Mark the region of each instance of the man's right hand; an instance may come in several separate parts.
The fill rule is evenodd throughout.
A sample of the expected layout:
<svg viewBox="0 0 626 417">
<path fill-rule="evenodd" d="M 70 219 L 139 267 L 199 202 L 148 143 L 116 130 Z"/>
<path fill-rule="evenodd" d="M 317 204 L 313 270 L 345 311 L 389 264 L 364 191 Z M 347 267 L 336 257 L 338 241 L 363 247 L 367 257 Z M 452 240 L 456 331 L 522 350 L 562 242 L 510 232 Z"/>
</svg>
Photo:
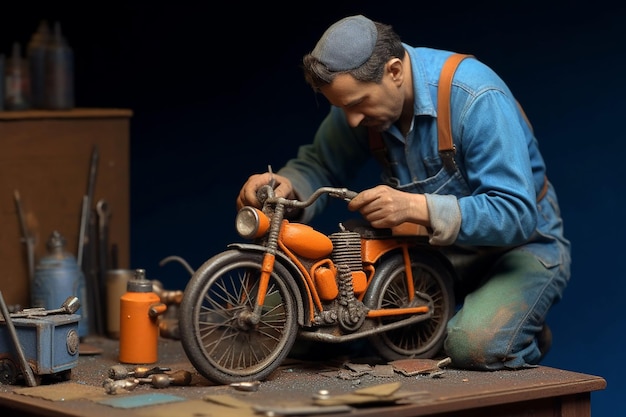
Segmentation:
<svg viewBox="0 0 626 417">
<path fill-rule="evenodd" d="M 250 176 L 241 189 L 236 201 L 237 209 L 238 210 L 245 206 L 251 206 L 261 208 L 261 204 L 258 200 L 257 195 L 257 191 L 263 186 L 269 184 L 273 179 L 274 185 L 275 196 L 278 197 L 294 198 L 293 188 L 289 179 L 283 176 L 268 172 L 260 174 L 254 174 Z"/>
</svg>

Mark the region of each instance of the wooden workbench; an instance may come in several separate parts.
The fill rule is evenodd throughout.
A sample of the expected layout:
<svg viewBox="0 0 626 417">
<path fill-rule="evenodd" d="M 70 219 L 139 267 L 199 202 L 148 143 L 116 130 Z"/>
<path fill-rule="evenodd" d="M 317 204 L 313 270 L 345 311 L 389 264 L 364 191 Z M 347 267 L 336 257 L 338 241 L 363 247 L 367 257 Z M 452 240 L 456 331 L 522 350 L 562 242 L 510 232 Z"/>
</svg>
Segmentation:
<svg viewBox="0 0 626 417">
<path fill-rule="evenodd" d="M 98 402 L 121 396 L 107 394 L 102 385 L 111 366 L 118 364 L 118 341 L 104 338 L 87 339 L 90 345 L 103 350 L 102 355 L 80 356 L 78 365 L 73 369 L 70 381 L 50 384 L 69 393 L 76 387 L 92 387 L 95 393 L 86 398 L 53 401 L 23 394 L 36 389 L 51 389 L 43 385 L 35 387 L 0 385 L 0 407 L 3 417 L 29 417 L 34 416 L 59 417 L 74 416 L 109 417 L 113 411 L 116 417 L 173 415 L 184 417 L 199 413 L 206 416 L 247 416 L 255 413 L 235 410 L 230 413 L 221 406 L 205 399 L 209 396 L 227 397 L 254 405 L 283 405 L 308 403 L 319 390 L 328 390 L 331 395 L 341 395 L 371 386 L 400 382 L 402 392 L 416 394 L 402 401 L 353 408 L 350 412 L 324 414 L 324 416 L 376 416 L 392 413 L 394 417 L 425 416 L 534 416 L 560 416 L 583 417 L 590 416 L 591 392 L 604 389 L 607 382 L 601 377 L 541 366 L 536 368 L 513 371 L 481 372 L 448 369 L 438 378 L 423 375 L 409 376 L 399 373 L 384 376 L 367 374 L 347 379 L 340 368 L 345 368 L 340 360 L 329 362 L 317 362 L 287 361 L 254 391 L 241 391 L 227 385 L 216 385 L 198 374 L 190 364 L 179 341 L 171 339 L 161 339 L 159 346 L 159 362 L 153 365 L 168 367 L 173 371 L 186 369 L 193 374 L 191 385 L 182 387 L 155 388 L 145 383 L 122 395 L 129 397 L 151 394 L 179 397 L 181 401 L 160 405 L 152 405 L 135 408 L 115 408 Z"/>
</svg>

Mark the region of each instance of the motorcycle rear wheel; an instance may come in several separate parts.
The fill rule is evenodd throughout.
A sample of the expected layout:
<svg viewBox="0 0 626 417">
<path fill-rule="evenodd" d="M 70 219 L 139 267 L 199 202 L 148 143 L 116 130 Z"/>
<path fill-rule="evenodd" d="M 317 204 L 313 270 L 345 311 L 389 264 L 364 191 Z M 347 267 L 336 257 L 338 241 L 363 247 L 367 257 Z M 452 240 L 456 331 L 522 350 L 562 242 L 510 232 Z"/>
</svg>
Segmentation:
<svg viewBox="0 0 626 417">
<path fill-rule="evenodd" d="M 182 345 L 188 358 L 197 371 L 209 380 L 221 384 L 263 380 L 277 368 L 288 354 L 297 337 L 297 315 L 293 292 L 284 278 L 289 274 L 279 263 L 275 263 L 270 279 L 263 308 L 258 324 L 250 320 L 256 302 L 263 257 L 263 253 L 235 250 L 228 250 L 206 261 L 194 274 L 186 287 L 179 311 L 180 333 Z"/>
<path fill-rule="evenodd" d="M 434 309 L 432 317 L 421 322 L 368 337 L 370 344 L 382 358 L 390 361 L 407 358 L 432 358 L 440 352 L 445 338 L 447 323 L 454 313 L 455 305 L 453 286 L 453 273 L 441 260 L 431 254 L 414 252 L 410 254 L 414 290 L 426 294 L 433 299 Z M 406 284 L 406 268 L 401 254 L 394 254 L 379 265 L 372 280 L 372 284 L 363 300 L 366 306 L 373 309 L 396 308 L 410 306 Z M 384 324 L 404 318 L 392 316 L 378 319 Z"/>
</svg>

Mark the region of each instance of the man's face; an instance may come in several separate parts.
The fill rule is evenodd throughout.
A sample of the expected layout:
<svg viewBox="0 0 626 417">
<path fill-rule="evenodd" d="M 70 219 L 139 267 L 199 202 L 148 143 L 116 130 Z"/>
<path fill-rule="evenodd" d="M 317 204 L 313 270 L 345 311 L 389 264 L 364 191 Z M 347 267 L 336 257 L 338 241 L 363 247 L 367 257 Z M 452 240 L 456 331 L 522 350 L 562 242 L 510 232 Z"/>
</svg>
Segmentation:
<svg viewBox="0 0 626 417">
<path fill-rule="evenodd" d="M 390 73 L 386 73 L 380 83 L 358 81 L 349 74 L 339 74 L 332 83 L 321 88 L 321 92 L 331 104 L 340 108 L 344 111 L 349 125 L 353 127 L 364 126 L 380 131 L 386 130 L 400 118 L 403 105 L 403 93 L 400 85 L 394 81 Z"/>
</svg>

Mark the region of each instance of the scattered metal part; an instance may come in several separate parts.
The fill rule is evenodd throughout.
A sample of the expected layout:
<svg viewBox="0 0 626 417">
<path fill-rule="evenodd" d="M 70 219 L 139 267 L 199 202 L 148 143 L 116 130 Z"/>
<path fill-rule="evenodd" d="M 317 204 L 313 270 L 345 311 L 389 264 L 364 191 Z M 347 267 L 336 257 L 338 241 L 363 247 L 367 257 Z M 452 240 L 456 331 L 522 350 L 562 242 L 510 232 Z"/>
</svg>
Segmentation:
<svg viewBox="0 0 626 417">
<path fill-rule="evenodd" d="M 178 313 L 178 309 L 184 295 L 183 291 L 179 290 L 165 290 L 162 283 L 157 280 L 152 280 L 152 286 L 153 292 L 159 296 L 161 302 L 167 306 L 167 310 L 161 316 L 158 323 L 159 329 L 159 334 L 161 337 L 179 340 L 180 338 L 180 331 Z M 185 264 L 189 271 L 193 275 L 193 271 L 183 259 L 178 257 L 172 256 L 162 260 L 160 264 L 169 259 L 178 259 Z"/>
<path fill-rule="evenodd" d="M 372 366 L 368 364 L 367 364 L 346 363 L 345 366 L 346 367 L 351 370 L 358 374 L 363 375 L 372 371 Z"/>
<path fill-rule="evenodd" d="M 313 399 L 318 399 L 322 400 L 325 399 L 330 398 L 330 391 L 325 389 L 322 389 L 313 395 Z"/>
<path fill-rule="evenodd" d="M 314 399 L 314 404 L 328 406 L 337 405 L 341 405 L 375 403 L 393 403 L 401 399 L 416 395 L 414 392 L 402 394 L 398 394 L 397 392 L 401 386 L 400 382 L 372 386 L 356 390 L 350 393 Z"/>
<path fill-rule="evenodd" d="M 180 331 L 179 322 L 177 318 L 172 318 L 162 317 L 159 321 L 159 333 L 160 337 L 178 340 L 180 339 Z M 167 312 L 169 312 L 171 308 L 169 306 Z"/>
<path fill-rule="evenodd" d="M 163 373 L 171 370 L 172 368 L 155 366 L 156 367 L 143 367 L 141 366 L 130 369 L 122 365 L 114 365 L 110 367 L 108 372 L 109 378 L 116 380 L 124 379 L 130 377 L 141 378 L 149 376 L 155 374 L 159 373 Z"/>
<path fill-rule="evenodd" d="M 452 362 L 451 358 L 449 357 L 447 357 L 437 362 L 437 367 L 439 367 L 441 368 L 451 364 Z"/>
<path fill-rule="evenodd" d="M 169 385 L 186 386 L 191 383 L 191 373 L 185 370 L 181 370 L 170 374 L 161 373 L 153 374 L 148 377 L 140 378 L 136 378 L 139 382 L 139 383 L 152 385 L 155 388 L 165 388 L 171 386 Z"/>
<path fill-rule="evenodd" d="M 339 369 L 338 371 L 331 373 L 326 373 L 328 377 L 331 375 L 344 380 L 354 380 L 366 375 L 371 375 L 375 377 L 390 377 L 394 376 L 394 369 L 391 365 L 383 364 L 377 364 L 373 366 L 368 364 L 346 363 L 344 365 L 347 369 Z"/>
<path fill-rule="evenodd" d="M 153 279 L 153 290 L 159 297 L 162 303 L 169 305 L 179 305 L 182 301 L 184 293 L 180 290 L 164 290 L 161 283 Z"/>
<path fill-rule="evenodd" d="M 391 382 L 393 383 L 381 384 L 359 389 L 354 391 L 355 394 L 361 395 L 382 396 L 386 397 L 391 395 L 397 392 L 401 387 L 401 382 Z"/>
<path fill-rule="evenodd" d="M 103 381 L 103 386 L 107 394 L 116 395 L 125 392 L 134 390 L 137 385 L 139 385 L 139 381 L 136 379 L 128 379 L 116 380 L 108 378 Z"/>
<path fill-rule="evenodd" d="M 242 391 L 254 392 L 258 391 L 258 389 L 260 385 L 260 381 L 251 381 L 249 382 L 242 382 L 232 383 L 229 385 L 237 390 Z"/>
<path fill-rule="evenodd" d="M 420 359 L 416 358 L 410 359 L 404 359 L 393 361 L 389 363 L 396 371 L 407 376 L 426 375 L 440 377 L 444 372 L 443 367 L 451 363 L 451 359 L 449 357 L 438 361 L 431 359 Z"/>
<path fill-rule="evenodd" d="M 296 415 L 300 416 L 305 415 L 327 414 L 334 413 L 351 412 L 354 408 L 347 405 L 321 406 L 310 405 L 310 406 L 305 405 L 287 406 L 266 406 L 259 405 L 253 406 L 253 410 L 257 413 L 261 413 L 268 417 L 281 416 Z"/>
<path fill-rule="evenodd" d="M 365 374 L 365 373 L 354 372 L 354 371 L 343 369 L 339 369 L 335 374 L 337 378 L 344 380 L 349 380 L 356 379 Z"/>
<path fill-rule="evenodd" d="M 381 365 L 379 364 L 374 366 L 370 374 L 376 377 L 393 377 L 395 374 L 394 368 L 390 365 Z"/>
</svg>

